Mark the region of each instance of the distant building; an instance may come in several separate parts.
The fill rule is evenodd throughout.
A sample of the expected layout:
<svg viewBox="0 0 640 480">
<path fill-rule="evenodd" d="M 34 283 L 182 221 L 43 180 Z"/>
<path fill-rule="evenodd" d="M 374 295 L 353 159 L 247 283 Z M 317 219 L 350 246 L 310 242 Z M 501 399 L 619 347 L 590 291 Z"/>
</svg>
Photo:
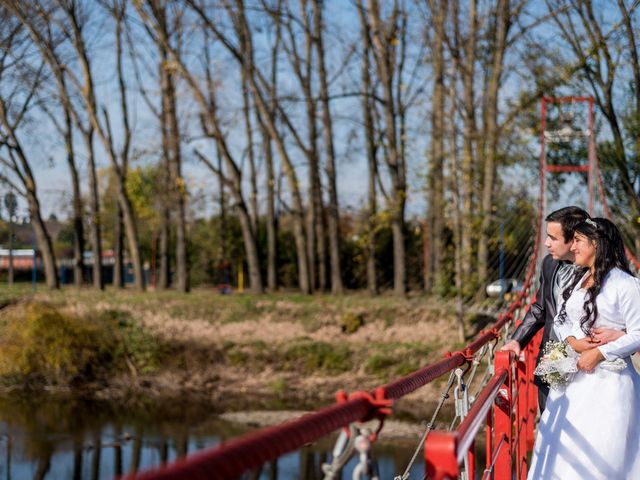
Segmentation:
<svg viewBox="0 0 640 480">
<path fill-rule="evenodd" d="M 61 284 L 69 284 L 74 283 L 74 258 L 61 258 L 56 261 L 58 268 L 59 276 Z M 109 284 L 113 282 L 113 277 L 115 261 L 115 256 L 113 250 L 109 249 L 102 252 L 102 279 L 105 284 Z M 94 259 L 92 251 L 85 251 L 83 255 L 84 268 L 83 271 L 83 283 L 91 283 L 93 278 Z M 125 256 L 123 261 L 124 265 L 123 279 L 125 284 L 133 283 L 133 268 L 130 260 Z"/>
<path fill-rule="evenodd" d="M 34 249 L 13 249 L 12 253 L 13 259 L 13 267 L 14 271 L 28 271 L 32 270 L 34 263 Z M 0 270 L 8 270 L 9 266 L 10 252 L 9 248 L 4 248 L 0 246 Z M 36 257 L 36 268 L 42 268 L 42 264 L 41 259 Z"/>
</svg>

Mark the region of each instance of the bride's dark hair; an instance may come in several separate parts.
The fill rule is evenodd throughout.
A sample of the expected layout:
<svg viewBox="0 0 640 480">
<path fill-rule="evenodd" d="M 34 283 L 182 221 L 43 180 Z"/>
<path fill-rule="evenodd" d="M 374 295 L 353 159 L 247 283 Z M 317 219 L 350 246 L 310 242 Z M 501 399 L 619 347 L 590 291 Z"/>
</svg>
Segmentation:
<svg viewBox="0 0 640 480">
<path fill-rule="evenodd" d="M 575 228 L 575 233 L 584 235 L 590 241 L 595 243 L 595 257 L 593 283 L 587 290 L 583 307 L 584 313 L 580 320 L 580 327 L 586 335 L 590 335 L 590 330 L 596 320 L 598 313 L 596 299 L 602 287 L 604 279 L 612 269 L 617 268 L 631 275 L 628 261 L 625 254 L 624 245 L 620 232 L 614 223 L 604 218 L 592 218 L 579 223 Z M 588 268 L 582 268 L 577 271 L 569 286 L 564 290 L 562 296 L 564 300 L 559 315 L 559 323 L 564 323 L 567 317 L 566 308 L 566 303 L 575 287 L 582 278 Z"/>
</svg>

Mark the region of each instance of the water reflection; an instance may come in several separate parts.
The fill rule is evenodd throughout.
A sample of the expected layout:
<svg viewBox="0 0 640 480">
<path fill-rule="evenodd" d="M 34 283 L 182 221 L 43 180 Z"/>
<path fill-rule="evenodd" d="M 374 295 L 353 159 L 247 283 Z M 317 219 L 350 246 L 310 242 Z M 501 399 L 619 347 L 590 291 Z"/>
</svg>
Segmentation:
<svg viewBox="0 0 640 480">
<path fill-rule="evenodd" d="M 89 401 L 76 398 L 13 396 L 0 397 L 0 480 L 50 479 L 108 479 L 137 472 L 169 462 L 201 449 L 214 446 L 224 439 L 243 434 L 246 428 L 218 419 L 219 412 L 209 404 L 178 400 L 167 402 L 140 400 L 125 402 L 109 402 Z M 318 443 L 286 455 L 256 471 L 244 475 L 245 479 L 322 479 L 321 465 L 329 460 L 332 443 L 331 439 L 324 439 Z M 377 444 L 375 448 L 381 478 L 391 478 L 402 471 L 412 455 L 412 443 L 392 445 Z M 352 458 L 343 471 L 343 478 L 349 478 L 357 460 Z M 424 465 L 421 460 L 414 468 L 412 478 L 422 478 Z"/>
</svg>

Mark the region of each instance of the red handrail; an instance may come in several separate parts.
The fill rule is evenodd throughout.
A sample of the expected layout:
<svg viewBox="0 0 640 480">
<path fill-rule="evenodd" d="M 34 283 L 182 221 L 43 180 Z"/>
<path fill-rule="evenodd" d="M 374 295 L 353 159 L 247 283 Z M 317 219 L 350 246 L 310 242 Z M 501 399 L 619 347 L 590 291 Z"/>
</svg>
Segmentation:
<svg viewBox="0 0 640 480">
<path fill-rule="evenodd" d="M 428 447 L 425 447 L 425 458 L 428 479 L 439 480 L 458 477 L 459 472 L 459 465 L 468 452 L 475 439 L 477 433 L 483 425 L 494 401 L 508 377 L 508 370 L 503 368 L 493 376 L 472 407 L 465 418 L 454 432 L 441 431 L 434 431 L 430 433 L 427 442 Z M 474 478 L 473 472 L 469 471 L 469 478 Z"/>
<path fill-rule="evenodd" d="M 494 365 L 495 374 L 479 395 L 467 415 L 455 431 L 435 431 L 430 434 L 425 443 L 425 459 L 427 474 L 430 479 L 440 480 L 457 478 L 460 472 L 460 466 L 465 455 L 469 455 L 469 478 L 474 478 L 474 440 L 481 427 L 486 425 L 487 444 L 486 467 L 483 477 L 500 479 L 507 478 L 525 479 L 527 475 L 526 459 L 533 446 L 535 417 L 537 410 L 536 388 L 533 382 L 533 373 L 538 346 L 542 331 L 526 348 L 519 359 L 513 353 L 500 351 L 496 353 Z"/>
</svg>

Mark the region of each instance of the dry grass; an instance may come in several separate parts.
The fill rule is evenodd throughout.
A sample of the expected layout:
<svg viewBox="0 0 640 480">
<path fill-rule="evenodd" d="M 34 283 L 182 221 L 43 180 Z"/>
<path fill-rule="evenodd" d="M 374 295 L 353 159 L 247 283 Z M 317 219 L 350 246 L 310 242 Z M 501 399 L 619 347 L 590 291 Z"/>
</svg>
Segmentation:
<svg viewBox="0 0 640 480">
<path fill-rule="evenodd" d="M 56 292 L 39 291 L 34 295 L 26 288 L 17 288 L 0 296 L 0 301 L 22 298 L 46 302 L 67 313 L 83 317 L 121 314 L 132 321 L 134 326 L 162 343 L 164 354 L 154 371 L 138 371 L 135 379 L 125 371 L 110 380 L 108 389 L 119 390 L 140 388 L 159 393 L 197 392 L 215 398 L 228 395 L 253 393 L 258 395 L 311 397 L 330 399 L 339 388 L 350 390 L 371 388 L 441 358 L 444 352 L 455 347 L 452 338 L 456 330 L 452 306 L 420 297 L 404 299 L 387 296 L 371 298 L 363 294 L 352 294 L 343 296 L 282 294 L 256 296 L 248 294 L 222 296 L 210 290 L 197 290 L 187 295 L 174 292 L 95 291 L 88 289 L 67 288 Z M 412 394 L 407 401 L 423 401 L 435 398 L 437 385 Z M 351 316 L 362 320 L 354 328 L 344 329 L 344 320 Z"/>
</svg>

